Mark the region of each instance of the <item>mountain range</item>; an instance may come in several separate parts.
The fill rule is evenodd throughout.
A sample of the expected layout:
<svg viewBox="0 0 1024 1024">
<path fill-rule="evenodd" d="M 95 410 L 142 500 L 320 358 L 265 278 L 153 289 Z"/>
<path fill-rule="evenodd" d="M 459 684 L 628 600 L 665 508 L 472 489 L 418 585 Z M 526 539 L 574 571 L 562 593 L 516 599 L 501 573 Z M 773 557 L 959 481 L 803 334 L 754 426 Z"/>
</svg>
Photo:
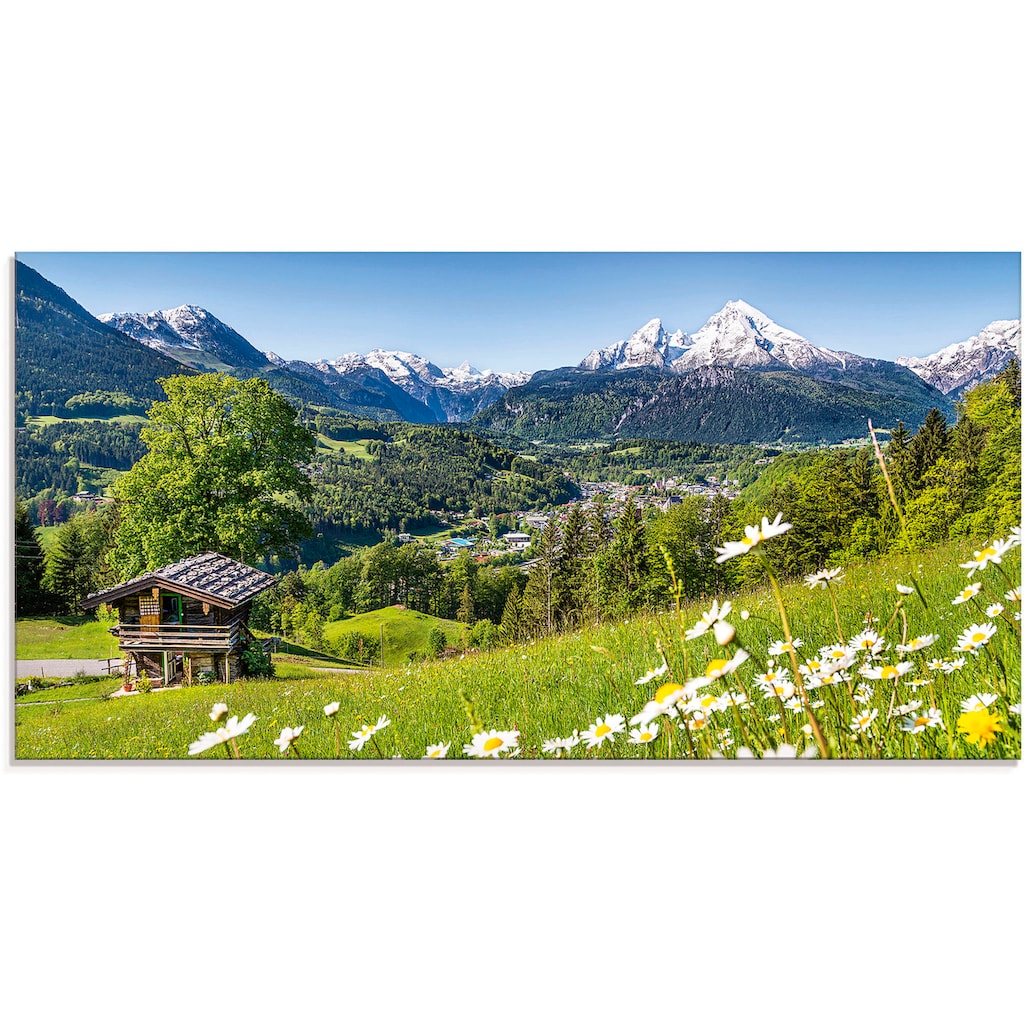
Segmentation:
<svg viewBox="0 0 1024 1024">
<path fill-rule="evenodd" d="M 694 333 L 669 332 L 654 318 L 626 339 L 591 352 L 577 366 L 532 373 L 498 373 L 464 364 L 446 369 L 410 352 L 378 349 L 310 362 L 261 351 L 210 312 L 193 304 L 147 313 L 125 312 L 92 316 L 57 287 L 20 262 L 16 265 L 18 331 L 17 390 L 59 403 L 84 391 L 126 392 L 142 399 L 156 397 L 155 377 L 182 370 L 229 370 L 239 376 L 262 376 L 287 397 L 370 419 L 421 422 L 465 421 L 535 437 L 567 438 L 658 437 L 668 440 L 777 440 L 828 441 L 864 435 L 867 417 L 888 428 L 901 418 L 912 428 L 934 407 L 952 414 L 952 401 L 968 388 L 1000 371 L 1019 347 L 1020 321 L 995 321 L 977 335 L 925 358 L 873 359 L 816 345 L 742 300 L 730 301 Z M 132 373 L 121 372 L 126 358 L 133 362 Z M 105 362 L 100 349 L 115 355 Z"/>
<path fill-rule="evenodd" d="M 946 347 L 925 358 L 898 357 L 896 362 L 909 368 L 945 394 L 957 398 L 976 384 L 999 373 L 1013 357 L 1019 358 L 1021 329 L 1020 320 L 998 320 L 992 322 L 977 335 L 966 340 Z"/>
</svg>

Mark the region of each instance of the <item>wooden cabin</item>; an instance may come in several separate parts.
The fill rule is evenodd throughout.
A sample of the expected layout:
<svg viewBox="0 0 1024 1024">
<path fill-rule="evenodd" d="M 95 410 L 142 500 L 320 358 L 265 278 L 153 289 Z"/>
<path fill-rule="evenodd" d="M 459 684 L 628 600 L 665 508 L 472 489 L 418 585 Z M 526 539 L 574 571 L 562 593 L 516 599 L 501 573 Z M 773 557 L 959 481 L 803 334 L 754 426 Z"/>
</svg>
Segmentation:
<svg viewBox="0 0 1024 1024">
<path fill-rule="evenodd" d="M 249 633 L 248 622 L 253 598 L 277 583 L 274 577 L 221 554 L 206 552 L 155 570 L 121 584 L 87 596 L 81 603 L 86 610 L 103 604 L 118 611 L 119 624 L 109 631 L 118 638 L 126 681 L 133 665 L 139 675 L 143 670 L 156 686 L 181 682 L 190 683 L 202 672 L 209 672 L 227 683 L 241 674 L 240 652 Z"/>
</svg>

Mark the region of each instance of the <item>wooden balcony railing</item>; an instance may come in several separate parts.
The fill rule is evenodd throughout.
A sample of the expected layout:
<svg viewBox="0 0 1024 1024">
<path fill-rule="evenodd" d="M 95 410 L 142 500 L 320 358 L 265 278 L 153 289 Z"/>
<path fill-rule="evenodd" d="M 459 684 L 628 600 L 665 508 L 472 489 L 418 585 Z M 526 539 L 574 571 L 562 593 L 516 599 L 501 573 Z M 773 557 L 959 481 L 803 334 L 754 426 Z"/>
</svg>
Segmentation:
<svg viewBox="0 0 1024 1024">
<path fill-rule="evenodd" d="M 222 626 L 166 624 L 155 625 L 145 624 L 121 624 L 110 631 L 119 638 L 119 646 L 123 649 L 214 650 L 223 651 L 233 649 L 240 639 L 242 628 L 240 622 L 232 625 Z"/>
</svg>

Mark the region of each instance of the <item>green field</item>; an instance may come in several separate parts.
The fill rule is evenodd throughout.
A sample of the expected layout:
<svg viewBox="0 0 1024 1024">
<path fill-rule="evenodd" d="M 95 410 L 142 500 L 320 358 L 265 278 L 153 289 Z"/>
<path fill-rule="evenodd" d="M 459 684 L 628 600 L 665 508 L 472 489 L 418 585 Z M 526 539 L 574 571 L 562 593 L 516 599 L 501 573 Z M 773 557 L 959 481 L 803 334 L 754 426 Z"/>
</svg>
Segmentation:
<svg viewBox="0 0 1024 1024">
<path fill-rule="evenodd" d="M 521 757 L 541 757 L 544 741 L 584 731 L 608 712 L 633 717 L 664 683 L 706 673 L 709 663 L 723 654 L 710 632 L 684 644 L 680 630 L 693 626 L 709 601 L 657 616 L 643 616 L 513 648 L 386 671 L 198 687 L 120 699 L 47 706 L 16 700 L 16 753 L 19 758 L 182 758 L 190 742 L 211 729 L 210 706 L 223 700 L 238 717 L 253 713 L 258 721 L 236 741 L 240 757 L 280 758 L 273 741 L 284 727 L 304 727 L 296 749 L 303 758 L 422 756 L 428 744 L 451 743 L 450 757 L 458 756 L 478 729 L 519 730 Z M 802 661 L 836 640 L 839 628 L 847 640 L 870 624 L 887 644 L 878 666 L 906 658 L 915 666 L 905 679 L 868 681 L 852 670 L 849 681 L 807 691 L 832 756 L 854 758 L 1020 758 L 1020 645 L 1015 603 L 995 619 L 996 634 L 952 674 L 925 670 L 928 659 L 949 658 L 957 637 L 969 624 L 989 622 L 984 609 L 1003 595 L 1020 577 L 1018 550 L 973 577 L 983 588 L 977 596 L 954 606 L 951 601 L 967 583 L 967 573 L 956 565 L 971 555 L 968 545 L 959 544 L 849 567 L 836 588 L 839 625 L 828 592 L 793 583 L 782 589 Z M 568 757 L 733 757 L 741 745 L 760 753 L 789 740 L 802 752 L 811 747 L 806 710 L 779 707 L 778 701 L 762 695 L 753 677 L 766 669 L 767 645 L 783 636 L 771 593 L 762 591 L 736 598 L 729 618 L 750 658 L 737 672 L 704 686 L 698 696 L 719 697 L 728 690 L 747 694 L 746 706 L 687 713 L 687 730 L 662 715 L 660 733 L 651 744 L 630 744 L 625 733 L 590 751 L 580 742 Z M 986 694 L 991 742 L 981 746 L 959 730 L 962 700 Z M 943 725 L 913 734 L 901 727 L 907 714 L 896 709 L 919 699 L 926 710 L 934 697 Z M 339 741 L 383 715 L 391 722 L 358 754 Z M 896 654 L 892 645 L 928 633 L 939 638 L 919 654 Z M 638 686 L 636 681 L 660 665 L 659 643 L 667 658 L 670 674 Z M 900 598 L 894 585 L 908 583 L 914 573 L 929 605 L 914 594 Z M 417 614 L 387 609 L 372 616 L 393 626 Z M 852 717 L 873 711 L 877 717 L 864 733 L 851 729 Z M 327 626 L 369 629 L 370 615 Z M 335 700 L 341 707 L 335 719 L 327 719 L 322 708 Z M 229 756 L 223 744 L 202 755 L 205 759 Z M 865 702 L 851 700 L 855 686 Z M 931 679 L 916 687 L 904 680 Z"/>
<path fill-rule="evenodd" d="M 365 441 L 352 441 L 334 440 L 323 434 L 317 434 L 317 441 L 319 446 L 332 451 L 354 456 L 364 461 L 372 461 L 372 456 L 368 453 Z"/>
<path fill-rule="evenodd" d="M 77 417 L 45 415 L 27 416 L 25 423 L 29 427 L 45 426 L 64 422 L 71 423 L 92 420 L 101 420 L 105 422 L 132 423 L 149 424 L 148 418 L 140 414 L 124 414 L 105 416 L 91 415 Z"/>
<path fill-rule="evenodd" d="M 435 627 L 443 630 L 453 646 L 460 642 L 464 628 L 461 623 L 432 616 L 424 613 L 391 607 L 353 616 L 345 620 L 328 623 L 324 626 L 325 639 L 333 643 L 345 633 L 359 632 L 379 639 L 383 627 L 385 667 L 398 667 L 407 664 L 411 653 L 426 651 L 428 635 Z"/>
<path fill-rule="evenodd" d="M 82 616 L 24 618 L 16 620 L 16 660 L 43 659 L 102 658 L 118 657 L 117 641 L 107 630 L 116 623 L 114 619 L 95 619 Z"/>
</svg>

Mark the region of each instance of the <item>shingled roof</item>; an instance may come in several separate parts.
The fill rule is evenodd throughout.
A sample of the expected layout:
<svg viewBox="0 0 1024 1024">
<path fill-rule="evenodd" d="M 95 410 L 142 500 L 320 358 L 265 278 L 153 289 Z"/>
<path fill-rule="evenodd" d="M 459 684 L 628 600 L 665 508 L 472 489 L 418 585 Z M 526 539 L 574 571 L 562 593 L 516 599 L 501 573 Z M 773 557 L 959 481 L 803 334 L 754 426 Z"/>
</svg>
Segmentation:
<svg viewBox="0 0 1024 1024">
<path fill-rule="evenodd" d="M 89 608 L 156 587 L 194 598 L 228 610 L 239 606 L 275 584 L 276 580 L 273 576 L 221 554 L 206 552 L 151 571 L 128 581 L 87 596 L 82 602 L 83 608 Z"/>
</svg>

